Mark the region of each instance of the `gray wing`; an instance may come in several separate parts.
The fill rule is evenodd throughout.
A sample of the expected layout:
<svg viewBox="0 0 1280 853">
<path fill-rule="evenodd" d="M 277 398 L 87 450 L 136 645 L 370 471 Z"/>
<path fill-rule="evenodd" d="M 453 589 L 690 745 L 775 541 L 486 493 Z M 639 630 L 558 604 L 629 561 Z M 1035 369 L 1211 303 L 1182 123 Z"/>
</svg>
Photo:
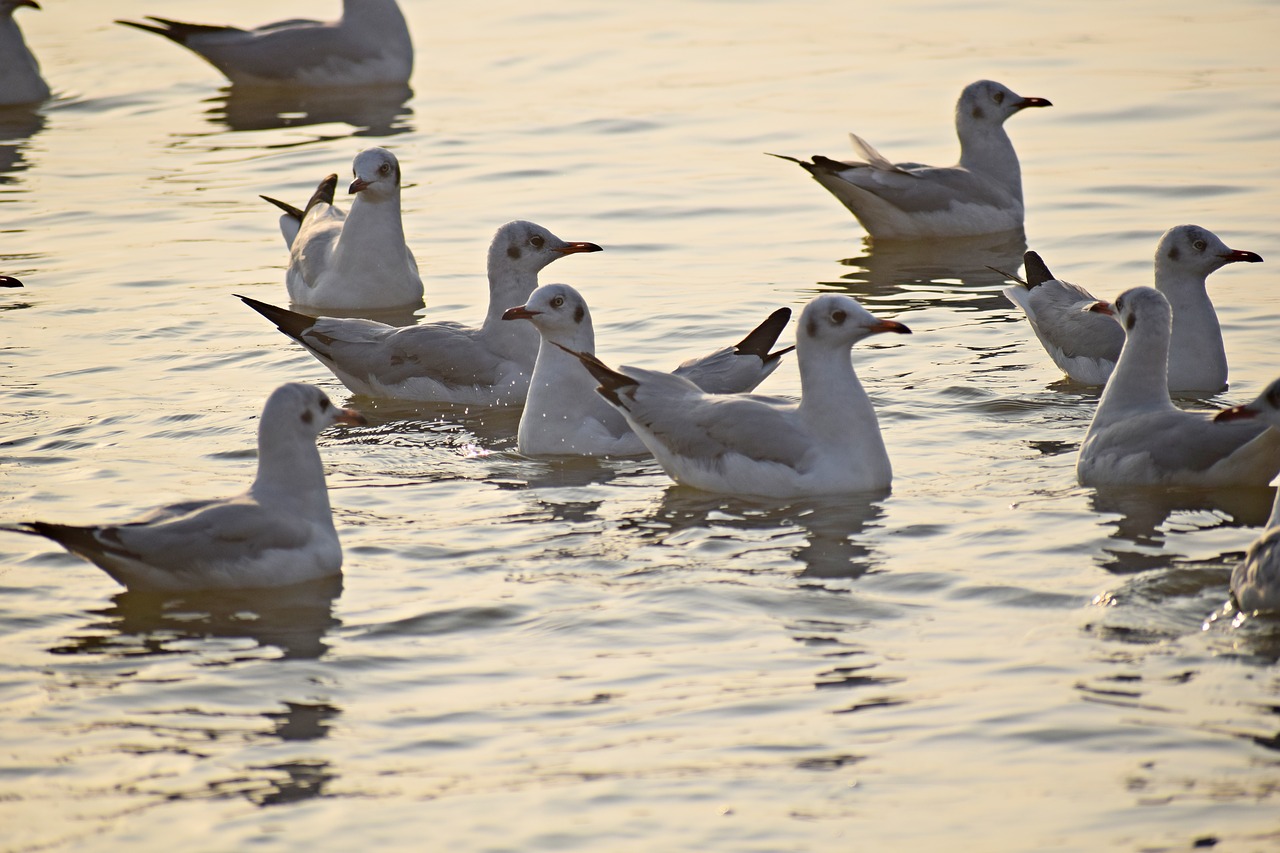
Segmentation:
<svg viewBox="0 0 1280 853">
<path fill-rule="evenodd" d="M 269 550 L 288 550 L 306 546 L 311 538 L 312 526 L 305 521 L 272 513 L 247 497 L 222 501 L 205 502 L 192 511 L 153 521 L 144 521 L 99 529 L 98 539 L 108 539 L 143 561 L 154 566 L 198 570 L 203 567 L 248 561 Z"/>
<path fill-rule="evenodd" d="M 1081 356 L 1106 359 L 1113 362 L 1117 361 L 1124 342 L 1124 333 L 1119 323 L 1105 315 L 1085 310 L 1087 306 L 1097 301 L 1089 292 L 1076 285 L 1052 279 L 1024 292 L 1023 301 L 1016 299 L 1017 288 L 1009 288 L 1011 296 L 1023 309 L 1046 343 L 1053 346 L 1069 359 Z"/>
<path fill-rule="evenodd" d="M 708 465 L 715 465 L 718 459 L 728 454 L 738 454 L 753 459 L 799 467 L 810 446 L 798 435 L 788 413 L 795 404 L 781 404 L 774 398 L 739 395 L 723 396 L 705 394 L 686 379 L 674 375 L 623 367 L 622 372 L 640 383 L 622 391 L 619 396 L 632 422 L 649 433 L 672 453 Z"/>
<path fill-rule="evenodd" d="M 1173 409 L 1130 418 L 1106 428 L 1105 433 L 1109 445 L 1119 442 L 1137 452 L 1148 453 L 1154 464 L 1168 471 L 1186 470 L 1203 472 L 1235 454 L 1268 432 L 1268 426 L 1248 420 L 1215 422 L 1205 412 L 1191 412 Z M 1267 480 L 1276 472 L 1264 473 Z"/>
<path fill-rule="evenodd" d="M 814 156 L 811 172 L 824 185 L 838 181 L 853 185 L 884 200 L 898 209 L 908 213 L 944 212 L 957 202 L 1005 208 L 1015 200 L 994 183 L 960 167 L 933 167 L 914 164 L 898 164 L 894 170 L 884 170 L 867 164 L 838 162 L 822 156 Z"/>
<path fill-rule="evenodd" d="M 400 328 L 360 319 L 319 318 L 302 336 L 303 341 L 313 353 L 351 375 L 376 377 L 382 384 L 393 384 L 417 377 L 425 376 L 449 385 L 462 386 L 493 384 L 501 380 L 507 359 L 487 348 L 478 337 L 479 330 L 456 323 L 444 322 Z"/>
</svg>

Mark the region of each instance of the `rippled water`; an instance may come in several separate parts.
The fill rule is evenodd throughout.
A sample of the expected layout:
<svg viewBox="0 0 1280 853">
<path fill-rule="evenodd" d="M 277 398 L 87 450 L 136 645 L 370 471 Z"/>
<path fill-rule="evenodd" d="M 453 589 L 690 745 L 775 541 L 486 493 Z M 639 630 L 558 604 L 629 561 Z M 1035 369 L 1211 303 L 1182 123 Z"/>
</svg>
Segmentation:
<svg viewBox="0 0 1280 853">
<path fill-rule="evenodd" d="M 231 295 L 284 303 L 282 243 L 260 192 L 299 202 L 365 145 L 388 145 L 403 162 L 406 231 L 427 281 L 427 317 L 479 318 L 486 244 L 498 224 L 524 217 L 607 251 L 557 262 L 542 279 L 572 282 L 591 300 L 601 355 L 609 361 L 664 366 L 735 339 L 772 308 L 842 289 L 916 334 L 857 347 L 855 364 L 877 405 L 897 477 L 888 499 L 781 502 L 716 497 L 674 487 L 651 460 L 533 461 L 514 453 L 515 416 L 354 399 L 373 423 L 321 437 L 347 560 L 343 589 L 162 600 L 120 592 L 102 572 L 35 539 L 0 537 L 0 842 L 5 850 L 190 849 L 686 850 L 971 849 L 1270 849 L 1280 836 L 1280 627 L 1265 621 L 1202 624 L 1225 601 L 1228 572 L 1267 515 L 1270 492 L 1103 494 L 1076 486 L 1073 461 L 1097 395 L 1062 381 L 1000 289 L 1025 247 L 1000 241 L 870 248 L 852 217 L 799 169 L 762 153 L 841 155 L 853 129 L 893 158 L 946 163 L 956 156 L 950 110 L 963 84 L 987 76 L 1056 105 L 1011 120 L 1028 199 L 1027 239 L 1058 273 L 1107 295 L 1147 282 L 1156 238 L 1171 225 L 1195 221 L 1269 263 L 1226 267 L 1211 279 L 1232 366 L 1232 388 L 1211 402 L 1243 401 L 1276 375 L 1280 101 L 1274 2 L 1018 4 L 704 2 L 403 4 L 419 50 L 412 93 L 378 102 L 264 102 L 226 94 L 213 71 L 175 47 L 108 21 L 145 14 L 242 23 L 335 13 L 336 2 L 49 2 L 17 14 L 59 98 L 36 111 L 0 111 L 0 268 L 29 286 L 1 293 L 0 519 L 121 520 L 164 500 L 232 493 L 252 475 L 255 417 L 280 381 L 307 380 L 349 397 L 324 369 Z M 799 393 L 791 361 L 762 390 Z"/>
</svg>

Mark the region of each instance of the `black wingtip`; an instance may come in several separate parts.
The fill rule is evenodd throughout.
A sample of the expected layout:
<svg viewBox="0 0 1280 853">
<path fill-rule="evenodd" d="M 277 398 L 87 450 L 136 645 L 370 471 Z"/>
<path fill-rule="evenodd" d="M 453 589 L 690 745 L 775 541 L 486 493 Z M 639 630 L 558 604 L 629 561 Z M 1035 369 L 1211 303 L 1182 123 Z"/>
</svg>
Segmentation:
<svg viewBox="0 0 1280 853">
<path fill-rule="evenodd" d="M 306 333 L 316 321 L 316 317 L 289 310 L 242 295 L 235 294 L 240 300 L 274 324 L 284 334 L 301 343 L 302 335 Z"/>
<path fill-rule="evenodd" d="M 116 19 L 114 23 L 161 35 L 178 42 L 178 40 L 169 30 L 163 27 L 139 22 Z"/>
<path fill-rule="evenodd" d="M 769 351 L 774 345 L 790 318 L 792 312 L 790 308 L 783 307 L 774 311 L 759 325 L 746 336 L 735 348 L 736 353 L 741 355 L 754 354 L 767 362 L 781 356 L 781 352 L 771 356 Z"/>
<path fill-rule="evenodd" d="M 624 388 L 638 385 L 637 381 L 610 368 L 592 354 L 573 350 L 560 344 L 556 343 L 558 347 L 578 359 L 597 381 L 602 384 L 595 390 L 614 406 L 623 407 L 623 403 L 619 395 L 619 391 Z"/>
<path fill-rule="evenodd" d="M 808 166 L 808 164 L 797 158 L 788 155 L 784 155 L 768 152 L 762 152 L 767 156 L 771 156 L 804 166 Z"/>
<path fill-rule="evenodd" d="M 282 210 L 287 215 L 301 223 L 304 216 L 304 211 L 286 202 L 264 195 L 259 195 L 260 198 Z"/>
<path fill-rule="evenodd" d="M 318 184 L 317 188 L 307 203 L 304 213 L 309 211 L 317 204 L 321 203 L 333 205 L 338 181 L 338 174 L 329 174 Z"/>
<path fill-rule="evenodd" d="M 4 275 L 0 275 L 0 287 L 17 288 L 25 287 L 22 281 L 15 277 Z"/>
<path fill-rule="evenodd" d="M 1027 251 L 1024 255 L 1024 266 L 1028 287 L 1033 288 L 1047 281 L 1056 279 L 1040 256 L 1035 251 Z"/>
</svg>

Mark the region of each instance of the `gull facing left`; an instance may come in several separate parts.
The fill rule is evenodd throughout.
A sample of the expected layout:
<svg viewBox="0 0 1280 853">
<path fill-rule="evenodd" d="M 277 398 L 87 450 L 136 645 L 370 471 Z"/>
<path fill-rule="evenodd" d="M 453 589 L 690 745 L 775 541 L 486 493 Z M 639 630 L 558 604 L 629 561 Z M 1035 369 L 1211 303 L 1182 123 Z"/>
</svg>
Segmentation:
<svg viewBox="0 0 1280 853">
<path fill-rule="evenodd" d="M 1175 406 L 1170 398 L 1166 381 L 1172 319 L 1168 300 L 1155 288 L 1139 287 L 1126 291 L 1111 304 L 1098 301 L 1090 310 L 1114 316 L 1125 329 L 1125 341 L 1116 367 L 1108 381 L 1077 458 L 1078 481 L 1085 486 L 1265 486 L 1280 470 L 1280 432 L 1252 422 L 1215 423 L 1211 413 L 1188 411 Z"/>
<path fill-rule="evenodd" d="M 290 383 L 275 389 L 266 402 L 258 428 L 258 470 L 251 487 L 243 494 L 227 499 L 183 502 L 162 507 L 136 522 L 114 525 L 75 526 L 39 521 L 4 526 L 0 529 L 43 536 L 101 568 L 127 588 L 172 591 L 280 587 L 340 574 L 343 553 L 333 523 L 323 467 L 316 444 L 318 433 L 334 424 L 364 424 L 364 417 L 353 410 L 335 407 L 321 390 L 309 385 Z"/>
<path fill-rule="evenodd" d="M 1234 567 L 1230 581 L 1231 594 L 1238 608 L 1245 612 L 1267 611 L 1280 612 L 1280 489 L 1273 500 L 1272 511 L 1261 536 L 1251 544 L 1244 560 Z M 1253 402 L 1223 410 L 1214 417 L 1219 423 L 1246 419 L 1260 419 L 1269 425 L 1272 431 L 1280 430 L 1280 380 L 1274 380 Z M 1280 485 L 1280 476 L 1269 484 L 1274 487 Z"/>
<path fill-rule="evenodd" d="M 578 358 L 601 384 L 597 391 L 624 416 L 665 470 L 676 482 L 713 492 L 791 498 L 802 496 L 888 490 L 893 475 L 874 409 L 854 371 L 850 357 L 851 345 L 875 333 L 910 333 L 905 324 L 876 318 L 849 296 L 826 293 L 808 303 L 797 324 L 796 351 L 802 390 L 800 402 L 749 394 L 710 395 L 682 376 L 630 367 L 613 370 L 589 354 L 577 353 Z"/>
<path fill-rule="evenodd" d="M 279 226 L 291 253 L 285 281 L 291 302 L 298 307 L 323 311 L 372 312 L 422 307 L 423 286 L 412 251 L 406 246 L 401 211 L 401 170 L 397 159 L 391 151 L 376 147 L 361 151 L 352 162 L 353 179 L 347 191 L 356 196 L 348 214 L 333 204 L 337 175 L 324 178 L 303 211 L 266 196 L 261 197 L 284 210 Z"/>
<path fill-rule="evenodd" d="M 503 320 L 527 320 L 540 332 L 541 341 L 518 431 L 518 451 L 527 455 L 576 455 L 587 456 L 646 454 L 646 446 L 628 425 L 624 417 L 594 392 L 595 383 L 572 353 L 595 353 L 595 338 L 591 315 L 585 300 L 577 290 L 565 284 L 548 284 L 536 289 L 526 304 L 506 310 Z M 751 391 L 778 367 L 782 356 L 793 347 L 770 352 L 792 312 L 787 308 L 779 308 L 735 346 L 722 347 L 706 355 L 685 361 L 672 372 L 689 379 L 707 393 L 734 393 Z"/>
</svg>

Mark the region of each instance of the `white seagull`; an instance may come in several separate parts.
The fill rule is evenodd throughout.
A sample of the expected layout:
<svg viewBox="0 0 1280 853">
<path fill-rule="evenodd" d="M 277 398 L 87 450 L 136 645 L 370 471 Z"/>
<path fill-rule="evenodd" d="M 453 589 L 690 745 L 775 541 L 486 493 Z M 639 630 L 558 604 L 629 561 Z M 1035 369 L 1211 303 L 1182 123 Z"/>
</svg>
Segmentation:
<svg viewBox="0 0 1280 853">
<path fill-rule="evenodd" d="M 799 164 L 851 211 L 873 239 L 902 240 L 961 237 L 1021 229 L 1025 220 L 1019 160 L 1003 125 L 1007 119 L 1024 108 L 1052 106 L 1045 98 L 1019 96 L 1001 83 L 982 79 L 965 87 L 957 101 L 955 122 L 961 149 L 958 165 L 939 168 L 915 163 L 893 164 L 864 140 L 850 133 L 854 149 L 864 160 L 840 161 L 817 155 L 809 162 L 787 156 L 775 155 Z"/>
<path fill-rule="evenodd" d="M 248 491 L 228 499 L 183 502 L 159 508 L 137 522 L 114 525 L 76 526 L 38 521 L 0 527 L 5 530 L 43 536 L 96 565 L 127 588 L 172 591 L 280 587 L 340 574 L 342 550 L 335 530 L 316 436 L 334 423 L 361 424 L 366 420 L 357 412 L 333 406 L 323 392 L 312 386 L 293 383 L 280 386 L 267 399 L 258 428 L 258 472 Z"/>
<path fill-rule="evenodd" d="M 15 10 L 20 7 L 41 8 L 35 0 L 0 0 L 0 106 L 38 103 L 50 97 L 50 89 L 42 77 L 38 63 L 25 41 L 22 33 L 13 17 Z"/>
<path fill-rule="evenodd" d="M 414 255 L 405 243 L 400 200 L 401 171 L 397 158 L 388 150 L 375 147 L 357 153 L 352 165 L 354 178 L 347 191 L 356 196 L 348 214 L 333 204 L 337 175 L 330 175 L 323 180 L 303 210 L 267 196 L 260 196 L 285 211 L 278 222 L 291 256 L 285 280 L 291 303 L 305 309 L 351 312 L 371 312 L 422 307 L 423 287 Z"/>
<path fill-rule="evenodd" d="M 585 352 L 576 355 L 601 384 L 596 391 L 621 412 L 665 470 L 676 482 L 713 492 L 791 498 L 802 496 L 888 490 L 893 475 L 874 410 L 851 365 L 850 347 L 869 335 L 886 332 L 910 333 L 904 324 L 874 317 L 848 295 L 826 293 L 808 303 L 797 324 L 796 352 L 803 391 L 800 402 L 748 394 L 710 395 L 686 378 L 668 373 L 625 367 L 615 371 Z"/>
<path fill-rule="evenodd" d="M 1077 458 L 1077 473 L 1080 483 L 1087 486 L 1265 486 L 1280 470 L 1280 433 L 1254 422 L 1215 423 L 1211 413 L 1186 411 L 1173 405 L 1168 392 L 1166 376 L 1170 342 L 1171 310 L 1167 299 L 1154 288 L 1140 287 L 1126 291 L 1111 304 L 1097 301 L 1090 310 L 1114 316 L 1126 330 L 1126 338 L 1117 366 L 1106 386 Z"/>
<path fill-rule="evenodd" d="M 162 35 L 193 51 L 223 73 L 233 85 L 248 87 L 292 87 L 319 88 L 406 85 L 412 71 L 414 51 L 407 25 L 396 0 L 343 0 L 343 15 L 336 21 L 324 22 L 307 19 L 289 19 L 246 30 L 234 27 L 185 23 L 147 15 L 150 24 L 121 20 L 115 22 Z"/>
<path fill-rule="evenodd" d="M 1245 612 L 1280 611 L 1280 491 L 1276 492 L 1270 517 L 1261 536 L 1251 545 L 1244 560 L 1233 569 L 1230 584 L 1231 593 L 1238 608 Z M 1219 412 L 1214 418 L 1218 422 L 1260 418 L 1274 430 L 1280 429 L 1280 380 L 1274 380 L 1252 403 L 1236 406 Z M 1269 484 L 1274 487 L 1280 485 L 1280 476 Z"/>
<path fill-rule="evenodd" d="M 1173 322 L 1168 377 L 1169 390 L 1176 393 L 1215 393 L 1226 387 L 1228 370 L 1220 324 L 1206 289 L 1206 277 L 1228 263 L 1263 261 L 1256 253 L 1228 248 L 1214 233 L 1196 225 L 1182 225 L 1167 230 L 1157 245 L 1154 267 L 1154 285 L 1171 303 Z M 1024 260 L 1027 282 L 1005 288 L 1004 295 L 1025 313 L 1034 332 L 1055 363 L 1071 380 L 1088 385 L 1103 385 L 1112 373 L 1124 342 L 1124 331 L 1108 317 L 1084 309 L 1099 301 L 1081 286 L 1055 278 L 1038 254 L 1027 251 Z"/>
<path fill-rule="evenodd" d="M 542 338 L 518 430 L 518 450 L 525 455 L 572 455 L 591 456 L 647 454 L 645 443 L 630 429 L 624 417 L 594 391 L 596 384 L 573 353 L 595 353 L 595 342 L 591 316 L 585 300 L 577 290 L 565 284 L 547 284 L 535 290 L 525 305 L 512 308 L 503 313 L 503 320 L 530 320 Z M 751 391 L 778 366 L 782 355 L 794 347 L 769 352 L 792 313 L 789 308 L 780 308 L 735 346 L 724 347 L 702 357 L 687 360 L 672 372 L 689 379 L 708 393 L 735 393 Z"/>
<path fill-rule="evenodd" d="M 550 263 L 569 254 L 600 251 L 602 247 L 588 242 L 565 242 L 538 224 L 516 220 L 499 228 L 491 244 L 488 257 L 489 307 L 482 326 L 474 327 L 443 321 L 402 328 L 360 318 L 313 317 L 273 306 L 247 297 L 239 297 L 309 351 L 354 393 L 413 401 L 485 405 L 520 405 L 524 402 L 539 346 L 539 335 L 531 325 L 502 322 L 505 308 L 523 303 L 538 285 L 538 272 Z"/>
</svg>

